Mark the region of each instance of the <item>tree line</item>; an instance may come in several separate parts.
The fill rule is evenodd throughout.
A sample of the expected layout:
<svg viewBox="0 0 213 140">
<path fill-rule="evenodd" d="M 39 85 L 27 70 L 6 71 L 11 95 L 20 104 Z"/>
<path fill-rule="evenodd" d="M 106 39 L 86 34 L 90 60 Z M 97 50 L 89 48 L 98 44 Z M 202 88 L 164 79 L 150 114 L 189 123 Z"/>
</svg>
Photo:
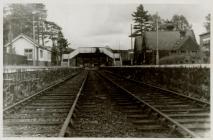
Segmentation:
<svg viewBox="0 0 213 140">
<path fill-rule="evenodd" d="M 46 43 L 48 39 L 52 41 L 52 47 L 51 49 L 52 53 L 51 57 L 51 61 L 53 65 L 59 65 L 62 59 L 62 54 L 70 52 L 72 50 L 67 46 L 69 45 L 68 41 L 64 37 L 63 33 L 62 32 L 62 28 L 54 22 L 50 21 L 47 21 L 47 11 L 45 5 L 41 3 L 31 3 L 29 4 L 9 4 L 4 7 L 3 8 L 3 43 L 4 45 L 22 33 L 28 36 L 33 39 L 37 43 L 45 47 L 45 43 Z"/>
<path fill-rule="evenodd" d="M 171 31 L 184 31 L 192 28 L 192 24 L 190 24 L 184 15 L 180 15 L 176 14 L 171 18 L 171 20 L 166 19 L 166 20 L 161 18 L 156 12 L 156 14 L 152 14 L 148 13 L 149 12 L 145 10 L 142 4 L 140 4 L 137 8 L 135 12 L 133 12 L 132 16 L 135 23 L 134 26 L 135 31 L 133 35 L 131 36 L 139 36 L 143 34 L 144 32 L 149 31 L 156 31 L 156 25 L 158 22 L 158 30 Z M 206 21 L 204 24 L 204 26 L 208 33 L 210 30 L 210 14 L 206 16 Z"/>
</svg>

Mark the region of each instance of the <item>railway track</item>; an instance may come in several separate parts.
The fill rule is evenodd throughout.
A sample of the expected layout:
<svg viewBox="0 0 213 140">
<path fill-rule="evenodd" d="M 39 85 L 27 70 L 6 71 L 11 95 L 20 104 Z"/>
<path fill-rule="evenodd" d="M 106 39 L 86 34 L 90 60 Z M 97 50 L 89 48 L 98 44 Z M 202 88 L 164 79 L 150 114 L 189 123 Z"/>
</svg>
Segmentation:
<svg viewBox="0 0 213 140">
<path fill-rule="evenodd" d="M 119 87 L 119 88 L 133 96 L 139 101 L 143 102 L 142 106 L 149 110 L 156 118 L 159 121 L 163 124 L 166 125 L 172 129 L 177 131 L 181 133 L 185 137 L 210 137 L 210 104 L 191 97 L 188 97 L 172 91 L 166 90 L 136 81 L 123 78 L 109 72 L 101 72 L 102 76 L 104 77 Z"/>
<path fill-rule="evenodd" d="M 64 82 L 45 91 L 37 97 L 28 99 L 26 102 L 14 106 L 8 109 L 4 110 L 4 119 L 3 124 L 4 136 L 33 136 L 86 137 L 150 137 L 155 138 L 159 137 L 163 138 L 174 137 L 204 137 L 210 132 L 209 105 L 194 99 L 181 96 L 174 93 L 170 93 L 161 89 L 133 81 L 127 80 L 109 73 L 90 71 L 76 76 L 71 79 Z"/>
<path fill-rule="evenodd" d="M 17 137 L 22 136 L 20 137 L 31 136 L 29 137 L 38 136 L 51 136 L 51 137 L 60 135 L 58 134 L 64 132 L 61 130 L 72 107 L 76 98 L 76 96 L 80 89 L 82 88 L 87 76 L 87 72 L 84 71 L 79 74 L 77 74 L 62 81 L 38 93 L 19 102 L 14 105 L 4 109 L 3 116 L 3 137 Z"/>
<path fill-rule="evenodd" d="M 77 103 L 77 109 L 74 110 L 74 114 L 70 122 L 72 122 L 70 126 L 66 131 L 66 136 L 69 137 L 156 137 L 181 137 L 181 135 L 170 130 L 170 128 L 157 122 L 155 118 L 151 118 L 147 110 L 143 110 L 138 102 L 135 98 L 119 88 L 111 82 L 104 79 L 99 74 L 94 71 L 90 71 L 87 80 Z"/>
</svg>

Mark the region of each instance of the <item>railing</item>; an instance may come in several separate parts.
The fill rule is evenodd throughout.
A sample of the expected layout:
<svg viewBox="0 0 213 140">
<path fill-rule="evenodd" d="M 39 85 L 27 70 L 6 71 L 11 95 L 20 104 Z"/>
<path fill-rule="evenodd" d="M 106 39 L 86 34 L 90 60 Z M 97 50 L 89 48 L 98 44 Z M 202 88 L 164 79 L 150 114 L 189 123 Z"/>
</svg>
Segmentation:
<svg viewBox="0 0 213 140">
<path fill-rule="evenodd" d="M 45 88 L 46 87 L 51 85 L 59 81 L 63 78 L 69 75 L 72 75 L 80 71 L 81 71 L 81 69 L 76 67 L 77 68 L 69 67 L 40 67 L 22 66 L 24 67 L 18 66 L 9 66 L 3 68 L 3 106 L 4 108 L 13 104 Z"/>
<path fill-rule="evenodd" d="M 77 49 L 75 50 L 69 54 L 69 55 L 68 59 L 72 59 L 74 57 L 79 54 L 79 50 Z"/>
<path fill-rule="evenodd" d="M 115 57 L 113 52 L 110 51 L 105 48 L 100 48 L 100 51 L 112 58 L 114 58 Z"/>
</svg>

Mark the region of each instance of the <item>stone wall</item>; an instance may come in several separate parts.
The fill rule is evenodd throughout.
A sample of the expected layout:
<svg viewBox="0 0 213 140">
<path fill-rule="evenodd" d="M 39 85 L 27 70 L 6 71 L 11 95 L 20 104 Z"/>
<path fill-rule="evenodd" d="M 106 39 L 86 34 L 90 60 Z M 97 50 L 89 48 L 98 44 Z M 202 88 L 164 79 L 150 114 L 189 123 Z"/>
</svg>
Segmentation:
<svg viewBox="0 0 213 140">
<path fill-rule="evenodd" d="M 56 83 L 67 76 L 76 74 L 76 73 L 81 71 L 81 69 L 79 68 L 71 68 L 47 67 L 40 68 L 35 67 L 21 68 L 11 67 L 13 68 L 4 68 L 3 79 L 3 104 L 4 108 L 13 104 L 47 87 Z"/>
<path fill-rule="evenodd" d="M 178 91 L 179 93 L 198 98 L 205 101 L 209 101 L 210 99 L 210 68 L 204 67 L 106 67 L 101 69 L 106 70 L 114 73 L 124 77 L 137 80 L 142 82 L 147 83 L 167 89 L 173 90 L 174 91 Z"/>
</svg>

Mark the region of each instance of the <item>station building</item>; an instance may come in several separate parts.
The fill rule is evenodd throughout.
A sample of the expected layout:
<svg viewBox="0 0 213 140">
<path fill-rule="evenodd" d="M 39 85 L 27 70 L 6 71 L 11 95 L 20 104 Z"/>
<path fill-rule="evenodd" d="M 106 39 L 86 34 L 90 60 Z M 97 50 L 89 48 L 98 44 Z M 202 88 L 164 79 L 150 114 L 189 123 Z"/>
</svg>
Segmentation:
<svg viewBox="0 0 213 140">
<path fill-rule="evenodd" d="M 177 31 L 159 31 L 158 34 L 158 43 L 159 61 L 163 63 L 171 64 L 196 63 L 197 59 L 195 57 L 195 61 L 193 58 L 200 52 L 200 46 L 197 44 L 194 33 L 192 30 L 188 30 L 183 32 Z M 157 34 L 154 30 L 149 32 L 145 32 L 144 36 L 139 36 L 135 37 L 134 52 L 134 64 L 138 65 L 143 64 L 156 64 L 157 39 Z M 173 61 L 170 60 L 173 59 Z"/>
<path fill-rule="evenodd" d="M 119 53 L 114 53 L 113 50 L 108 47 L 80 47 L 68 54 L 63 54 L 63 58 L 62 65 L 67 66 L 73 66 L 90 67 L 109 66 L 120 66 L 122 65 L 122 61 L 121 56 Z"/>
<path fill-rule="evenodd" d="M 6 58 L 5 56 L 5 59 L 9 59 L 12 58 L 11 54 L 14 56 L 18 56 L 21 58 L 22 55 L 25 59 L 26 57 L 26 61 L 27 62 L 22 64 L 29 65 L 46 66 L 52 65 L 51 64 L 51 54 L 50 47 L 46 47 L 42 46 L 37 43 L 32 39 L 28 36 L 24 34 L 20 34 L 10 42 L 6 44 L 4 50 L 5 50 L 4 54 L 6 57 L 6 55 L 10 57 Z"/>
</svg>

